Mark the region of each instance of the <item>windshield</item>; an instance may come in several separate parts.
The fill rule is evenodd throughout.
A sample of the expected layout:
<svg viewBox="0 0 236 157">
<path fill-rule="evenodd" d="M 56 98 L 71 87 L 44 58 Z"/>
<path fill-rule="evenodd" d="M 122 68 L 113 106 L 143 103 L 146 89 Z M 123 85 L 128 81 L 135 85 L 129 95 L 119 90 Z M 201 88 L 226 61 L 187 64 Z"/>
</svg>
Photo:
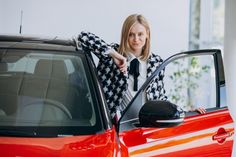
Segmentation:
<svg viewBox="0 0 236 157">
<path fill-rule="evenodd" d="M 61 53 L 50 51 L 22 50 L 10 49 L 6 50 L 2 49 L 0 51 L 0 136 L 1 134 L 1 129 L 9 131 L 14 130 L 16 133 L 18 128 L 21 133 L 25 130 L 30 131 L 34 130 L 34 134 L 39 134 L 43 132 L 44 136 L 49 136 L 49 134 L 90 134 L 101 130 L 101 123 L 99 119 L 98 110 L 95 97 L 91 85 L 91 76 L 89 75 L 88 68 L 85 63 L 84 55 L 71 53 Z"/>
</svg>

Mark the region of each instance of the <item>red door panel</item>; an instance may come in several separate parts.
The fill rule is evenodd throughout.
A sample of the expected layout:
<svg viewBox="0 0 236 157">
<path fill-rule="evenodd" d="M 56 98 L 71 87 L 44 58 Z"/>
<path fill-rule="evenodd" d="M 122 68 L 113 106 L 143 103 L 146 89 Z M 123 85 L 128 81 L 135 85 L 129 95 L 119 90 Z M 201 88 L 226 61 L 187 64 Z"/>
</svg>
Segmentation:
<svg viewBox="0 0 236 157">
<path fill-rule="evenodd" d="M 134 130 L 126 131 L 120 134 L 121 142 L 126 146 L 130 156 L 143 156 L 171 157 L 175 156 L 188 157 L 192 156 L 197 157 L 230 157 L 232 150 L 234 128 L 233 127 L 233 122 L 231 118 L 227 109 L 223 109 L 225 110 L 220 110 L 203 115 L 199 115 L 185 118 L 185 122 L 179 126 L 171 128 L 138 128 Z"/>
</svg>

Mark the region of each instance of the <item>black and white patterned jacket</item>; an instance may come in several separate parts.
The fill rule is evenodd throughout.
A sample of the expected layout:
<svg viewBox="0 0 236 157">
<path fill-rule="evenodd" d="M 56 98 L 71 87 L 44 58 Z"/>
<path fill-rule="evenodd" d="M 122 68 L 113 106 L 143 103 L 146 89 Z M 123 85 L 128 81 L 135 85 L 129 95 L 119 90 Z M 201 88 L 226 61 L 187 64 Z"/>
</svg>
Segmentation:
<svg viewBox="0 0 236 157">
<path fill-rule="evenodd" d="M 111 113 L 112 118 L 114 117 L 119 104 L 121 104 L 124 94 L 128 87 L 127 81 L 128 77 L 121 72 L 110 56 L 105 53 L 108 49 L 112 48 L 117 50 L 119 44 L 112 44 L 110 45 L 106 43 L 101 39 L 97 36 L 92 33 L 88 32 L 81 32 L 78 37 L 78 41 L 82 47 L 86 52 L 91 52 L 95 54 L 99 58 L 99 62 L 97 67 L 98 75 L 102 85 L 105 95 L 106 100 Z M 148 87 L 146 91 L 148 101 L 149 100 L 165 100 L 168 98 L 165 96 L 164 83 L 163 85 L 164 70 L 159 73 L 159 75 Z M 147 61 L 147 77 L 149 77 L 163 61 L 160 56 L 153 54 L 152 53 Z"/>
</svg>

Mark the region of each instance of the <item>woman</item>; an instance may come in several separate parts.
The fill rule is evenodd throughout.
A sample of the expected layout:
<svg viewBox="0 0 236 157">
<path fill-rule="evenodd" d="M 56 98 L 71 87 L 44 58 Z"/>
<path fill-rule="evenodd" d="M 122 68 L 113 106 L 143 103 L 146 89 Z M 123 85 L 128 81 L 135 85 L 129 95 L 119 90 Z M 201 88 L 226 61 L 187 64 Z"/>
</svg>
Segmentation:
<svg viewBox="0 0 236 157">
<path fill-rule="evenodd" d="M 163 61 L 160 56 L 157 55 L 150 52 L 150 30 L 149 25 L 146 19 L 142 15 L 135 14 L 128 16 L 124 22 L 122 30 L 120 45 L 116 44 L 108 44 L 94 34 L 87 32 L 83 32 L 78 36 L 78 40 L 80 44 L 85 51 L 89 51 L 95 54 L 99 59 L 98 67 L 97 67 L 99 78 L 102 84 L 109 109 L 110 109 L 112 118 L 118 113 L 123 111 L 128 103 L 136 93 L 137 91 L 146 80 L 146 78 L 150 76 Z M 147 98 L 147 100 L 166 100 L 163 80 L 164 74 L 164 70 L 162 70 L 152 83 L 148 87 L 142 101 L 145 102 Z"/>
</svg>

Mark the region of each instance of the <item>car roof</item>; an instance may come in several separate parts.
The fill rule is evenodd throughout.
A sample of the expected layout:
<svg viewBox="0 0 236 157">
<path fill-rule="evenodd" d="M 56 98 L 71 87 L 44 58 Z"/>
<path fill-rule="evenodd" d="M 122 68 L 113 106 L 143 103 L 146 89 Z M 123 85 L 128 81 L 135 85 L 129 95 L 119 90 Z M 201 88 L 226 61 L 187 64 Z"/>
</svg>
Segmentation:
<svg viewBox="0 0 236 157">
<path fill-rule="evenodd" d="M 77 47 L 75 42 L 71 39 L 60 39 L 57 37 L 38 37 L 34 36 L 16 35 L 0 35 L 0 46 L 3 48 L 8 48 L 27 49 L 31 49 L 46 50 L 50 50 L 69 51 L 75 51 L 75 50 Z"/>
</svg>

